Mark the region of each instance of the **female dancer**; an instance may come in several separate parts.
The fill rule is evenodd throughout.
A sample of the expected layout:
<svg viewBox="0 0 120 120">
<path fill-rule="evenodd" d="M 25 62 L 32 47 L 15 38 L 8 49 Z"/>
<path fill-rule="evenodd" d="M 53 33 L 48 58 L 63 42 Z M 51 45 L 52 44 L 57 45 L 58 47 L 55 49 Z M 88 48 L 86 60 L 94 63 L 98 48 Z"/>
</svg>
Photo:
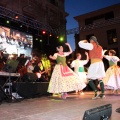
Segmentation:
<svg viewBox="0 0 120 120">
<path fill-rule="evenodd" d="M 85 59 L 87 60 L 81 60 L 81 54 L 79 53 L 76 54 L 76 59 L 72 61 L 71 65 L 72 69 L 74 66 L 74 71 L 79 77 L 83 82 L 87 84 L 87 78 L 86 73 L 84 69 L 84 65 L 88 63 L 89 59 L 88 53 L 86 51 L 85 53 L 87 58 Z M 79 91 L 78 90 L 78 94 L 81 92 L 81 94 L 85 94 L 81 91 Z M 76 92 L 77 92 L 77 91 L 76 90 Z"/>
<path fill-rule="evenodd" d="M 51 58 L 49 59 L 56 60 L 57 64 L 56 64 L 52 73 L 52 74 L 49 85 L 48 90 L 49 94 L 50 93 L 56 94 L 61 93 L 61 97 L 64 99 L 66 99 L 66 93 L 72 91 L 76 91 L 84 89 L 86 86 L 86 84 L 82 81 L 80 81 L 79 77 L 67 66 L 66 61 L 66 56 L 67 56 L 72 53 L 72 50 L 69 44 L 67 42 L 66 44 L 69 48 L 70 51 L 68 52 L 63 52 L 63 47 L 61 46 L 57 47 L 57 51 L 59 51 L 52 56 L 50 55 L 49 57 Z"/>
<path fill-rule="evenodd" d="M 109 67 L 106 72 L 106 76 L 103 80 L 104 84 L 106 89 L 113 89 L 113 93 L 116 91 L 117 94 L 117 90 L 120 88 L 120 69 L 118 65 L 117 67 L 117 61 L 118 63 L 119 59 L 116 55 L 115 57 L 116 53 L 116 51 L 111 49 L 111 50 L 108 51 L 108 55 L 104 55 L 104 59 L 105 57 L 109 62 Z"/>
</svg>

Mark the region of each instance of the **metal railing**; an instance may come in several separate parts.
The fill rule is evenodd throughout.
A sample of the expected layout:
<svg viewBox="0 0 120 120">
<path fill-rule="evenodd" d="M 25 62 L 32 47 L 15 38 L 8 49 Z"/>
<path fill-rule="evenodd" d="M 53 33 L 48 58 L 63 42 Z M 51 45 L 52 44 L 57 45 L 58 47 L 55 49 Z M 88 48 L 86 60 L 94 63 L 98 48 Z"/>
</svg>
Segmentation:
<svg viewBox="0 0 120 120">
<path fill-rule="evenodd" d="M 43 30 L 44 29 L 51 33 L 51 32 L 57 34 L 61 33 L 60 32 L 58 27 L 58 29 L 52 29 L 52 27 L 47 24 L 43 24 L 43 23 L 37 20 L 35 20 L 29 17 L 23 15 L 17 12 L 11 10 L 4 7 L 0 6 L 0 17 L 8 19 L 8 18 L 13 21 L 18 22 L 19 22 L 24 25 L 28 26 L 35 29 L 39 31 L 39 30 Z M 113 19 L 106 20 L 99 22 L 88 25 L 83 26 L 79 28 L 79 27 L 67 30 L 66 31 L 66 35 L 73 34 L 79 33 L 78 34 L 82 31 L 91 30 L 91 29 L 95 29 L 111 25 L 120 23 L 120 15 L 119 17 L 111 18 Z M 17 20 L 15 17 L 17 14 L 19 17 Z M 63 29 L 65 29 L 64 26 Z"/>
<path fill-rule="evenodd" d="M 105 20 L 95 23 L 83 26 L 79 28 L 79 27 L 68 30 L 66 32 L 67 35 L 72 34 L 79 34 L 81 32 L 85 31 L 99 28 L 112 25 L 120 23 L 120 16 L 107 20 Z"/>
<path fill-rule="evenodd" d="M 88 30 L 95 29 L 103 27 L 112 25 L 120 23 L 120 16 L 107 20 L 104 20 L 99 22 L 88 25 L 87 25 L 83 27 L 82 26 L 80 31 L 84 31 Z"/>
</svg>

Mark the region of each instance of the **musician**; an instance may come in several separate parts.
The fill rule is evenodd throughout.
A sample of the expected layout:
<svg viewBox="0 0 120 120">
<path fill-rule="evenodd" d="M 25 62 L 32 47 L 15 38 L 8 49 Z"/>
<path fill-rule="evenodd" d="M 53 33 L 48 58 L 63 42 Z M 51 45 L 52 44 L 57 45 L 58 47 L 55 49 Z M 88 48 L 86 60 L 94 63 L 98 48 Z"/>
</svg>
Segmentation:
<svg viewBox="0 0 120 120">
<path fill-rule="evenodd" d="M 45 75 L 43 74 L 48 72 L 44 70 L 44 67 L 43 70 L 40 69 L 42 65 L 42 61 L 39 61 L 34 67 L 34 68 L 33 72 L 36 73 L 37 77 L 38 75 L 38 81 L 36 82 L 47 82 L 47 81 L 44 76 Z"/>
<path fill-rule="evenodd" d="M 32 61 L 29 61 L 26 66 L 27 66 L 27 72 L 29 73 L 33 73 L 34 67 Z"/>
<path fill-rule="evenodd" d="M 21 58 L 25 58 L 25 54 L 20 54 L 19 57 Z"/>
<path fill-rule="evenodd" d="M 0 51 L 0 71 L 2 69 L 5 64 L 7 60 L 3 55 L 3 53 L 4 52 Z"/>
</svg>

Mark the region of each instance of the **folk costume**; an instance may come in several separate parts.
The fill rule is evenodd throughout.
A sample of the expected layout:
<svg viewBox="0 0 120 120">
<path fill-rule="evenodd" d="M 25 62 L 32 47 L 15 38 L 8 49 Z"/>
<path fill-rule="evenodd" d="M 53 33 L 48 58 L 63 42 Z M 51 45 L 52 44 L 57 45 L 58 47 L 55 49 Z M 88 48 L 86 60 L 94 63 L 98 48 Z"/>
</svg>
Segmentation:
<svg viewBox="0 0 120 120">
<path fill-rule="evenodd" d="M 71 67 L 74 68 L 74 72 L 79 76 L 80 80 L 81 80 L 85 83 L 87 83 L 87 79 L 85 70 L 84 69 L 84 65 L 88 63 L 88 60 L 83 60 L 75 59 L 77 60 L 73 60 L 71 64 Z"/>
<path fill-rule="evenodd" d="M 72 91 L 81 90 L 85 88 L 86 86 L 86 84 L 82 81 L 80 81 L 79 77 L 67 66 L 66 61 L 66 56 L 70 55 L 69 54 L 69 52 L 63 52 L 63 54 L 62 55 L 58 53 L 55 53 L 54 56 L 56 59 L 57 64 L 56 64 L 52 73 L 52 74 L 49 85 L 48 90 L 49 93 L 64 93 Z"/>
<path fill-rule="evenodd" d="M 119 58 L 116 56 L 103 55 L 105 56 L 105 57 L 109 62 L 109 67 L 106 72 L 106 76 L 103 80 L 104 84 L 106 89 L 111 89 L 116 90 L 120 88 L 120 67 L 118 66 L 117 65 L 118 60 L 119 62 Z"/>
<path fill-rule="evenodd" d="M 84 49 L 89 50 L 89 58 L 91 61 L 91 63 L 88 69 L 87 77 L 88 79 L 88 83 L 95 93 L 94 97 L 91 99 L 95 99 L 99 97 L 103 98 L 105 97 L 104 94 L 104 84 L 102 80 L 102 78 L 106 77 L 105 76 L 105 72 L 104 65 L 102 60 L 103 56 L 103 51 L 102 47 L 98 44 L 97 38 L 95 36 L 91 36 L 90 41 L 90 42 L 89 44 L 86 40 L 80 41 L 78 44 L 80 45 L 78 46 Z M 101 94 L 99 95 L 98 91 L 94 83 L 93 84 L 93 80 L 96 80 L 96 78 L 99 82 L 101 90 Z"/>
</svg>

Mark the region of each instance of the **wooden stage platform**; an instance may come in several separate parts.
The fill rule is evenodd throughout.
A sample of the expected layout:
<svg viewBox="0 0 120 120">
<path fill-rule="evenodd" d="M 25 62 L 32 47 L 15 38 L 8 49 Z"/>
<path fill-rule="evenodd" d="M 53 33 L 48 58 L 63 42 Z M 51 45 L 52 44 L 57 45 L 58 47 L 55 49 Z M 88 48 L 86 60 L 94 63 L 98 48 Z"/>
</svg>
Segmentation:
<svg viewBox="0 0 120 120">
<path fill-rule="evenodd" d="M 54 96 L 43 96 L 38 98 L 24 99 L 20 102 L 12 103 L 5 102 L 1 103 L 0 108 L 0 120 L 82 120 L 83 118 L 84 112 L 87 110 L 101 106 L 108 104 L 111 104 L 112 106 L 112 112 L 111 119 L 109 120 L 119 120 L 120 118 L 120 113 L 116 112 L 116 108 L 120 108 L 120 94 L 118 95 L 113 94 L 109 91 L 106 91 L 106 96 L 104 99 L 100 99 L 92 100 L 93 92 L 84 92 L 84 95 L 78 95 L 74 93 L 69 93 L 69 97 L 68 95 L 67 99 L 63 100 L 57 96 L 53 97 Z"/>
</svg>

